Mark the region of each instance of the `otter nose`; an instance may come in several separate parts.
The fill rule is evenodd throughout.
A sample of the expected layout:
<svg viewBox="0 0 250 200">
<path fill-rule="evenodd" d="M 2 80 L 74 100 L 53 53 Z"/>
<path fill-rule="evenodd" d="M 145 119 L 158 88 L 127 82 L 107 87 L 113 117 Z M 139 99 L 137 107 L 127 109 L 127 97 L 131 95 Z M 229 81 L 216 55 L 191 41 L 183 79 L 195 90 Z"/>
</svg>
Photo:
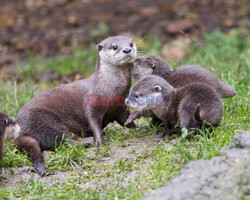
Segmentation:
<svg viewBox="0 0 250 200">
<path fill-rule="evenodd" d="M 131 51 L 131 49 L 130 48 L 126 48 L 122 51 L 125 53 L 130 53 Z"/>
</svg>

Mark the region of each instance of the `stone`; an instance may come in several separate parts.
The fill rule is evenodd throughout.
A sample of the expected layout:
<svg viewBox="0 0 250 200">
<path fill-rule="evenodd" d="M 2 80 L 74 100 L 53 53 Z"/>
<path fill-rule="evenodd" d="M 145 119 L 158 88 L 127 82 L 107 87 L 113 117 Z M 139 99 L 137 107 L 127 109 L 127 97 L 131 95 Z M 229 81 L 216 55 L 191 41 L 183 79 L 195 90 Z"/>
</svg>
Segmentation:
<svg viewBox="0 0 250 200">
<path fill-rule="evenodd" d="M 243 131 L 242 133 L 233 137 L 229 147 L 224 147 L 221 151 L 220 156 L 215 157 L 210 160 L 201 160 L 188 163 L 181 171 L 180 175 L 170 180 L 167 185 L 152 192 L 143 197 L 143 200 L 147 200 L 151 199 L 158 200 L 183 200 L 181 199 L 190 200 L 226 200 L 250 200 L 250 131 Z"/>
</svg>

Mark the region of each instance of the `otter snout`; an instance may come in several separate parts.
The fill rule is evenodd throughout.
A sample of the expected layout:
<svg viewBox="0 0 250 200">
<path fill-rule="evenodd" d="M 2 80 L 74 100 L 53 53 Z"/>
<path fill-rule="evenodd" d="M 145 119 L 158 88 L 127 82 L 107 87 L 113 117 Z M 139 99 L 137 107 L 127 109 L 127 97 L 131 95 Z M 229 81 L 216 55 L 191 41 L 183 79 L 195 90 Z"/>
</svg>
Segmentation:
<svg viewBox="0 0 250 200">
<path fill-rule="evenodd" d="M 136 100 L 134 99 L 133 95 L 129 95 L 125 100 L 125 104 L 130 107 L 134 107 L 134 104 L 136 104 Z"/>
<path fill-rule="evenodd" d="M 140 99 L 138 95 L 134 94 L 131 94 L 129 95 L 128 96 L 125 100 L 125 104 L 129 107 L 134 109 L 135 108 L 141 105 L 139 105 L 140 103 Z"/>
<path fill-rule="evenodd" d="M 131 52 L 133 50 L 130 48 L 126 48 L 122 50 L 124 51 L 123 52 L 127 54 Z"/>
<path fill-rule="evenodd" d="M 125 104 L 128 105 L 129 105 L 129 99 L 127 97 L 125 100 Z"/>
</svg>

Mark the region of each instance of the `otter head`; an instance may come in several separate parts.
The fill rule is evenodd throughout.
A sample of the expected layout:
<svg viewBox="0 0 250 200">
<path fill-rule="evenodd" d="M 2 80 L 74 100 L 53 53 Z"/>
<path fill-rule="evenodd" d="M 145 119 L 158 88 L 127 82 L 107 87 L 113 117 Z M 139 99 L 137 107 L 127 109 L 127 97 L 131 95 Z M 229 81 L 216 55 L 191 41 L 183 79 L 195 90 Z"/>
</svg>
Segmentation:
<svg viewBox="0 0 250 200">
<path fill-rule="evenodd" d="M 125 101 L 126 105 L 136 111 L 152 110 L 153 111 L 159 108 L 167 103 L 168 105 L 167 101 L 171 98 L 172 93 L 175 89 L 162 78 L 158 76 L 152 75 L 151 76 L 147 76 L 136 82 L 134 86 L 132 87 L 128 96 Z"/>
<path fill-rule="evenodd" d="M 97 45 L 98 53 L 101 64 L 104 64 L 114 66 L 122 66 L 133 62 L 137 55 L 137 50 L 136 45 L 131 38 L 124 36 L 114 36 L 108 38 L 104 40 L 99 44 Z"/>
<path fill-rule="evenodd" d="M 20 132 L 21 129 L 20 129 L 19 125 L 17 125 L 14 118 L 6 114 L 7 113 L 0 112 L 0 159 L 2 159 L 2 154 L 3 146 L 6 140 L 12 139 L 12 138 L 16 139 L 19 136 Z"/>
<path fill-rule="evenodd" d="M 149 75 L 154 75 L 163 76 L 169 74 L 172 70 L 168 63 L 163 60 L 162 58 L 150 55 L 139 56 L 132 64 L 132 66 L 131 75 L 137 80 Z"/>
</svg>

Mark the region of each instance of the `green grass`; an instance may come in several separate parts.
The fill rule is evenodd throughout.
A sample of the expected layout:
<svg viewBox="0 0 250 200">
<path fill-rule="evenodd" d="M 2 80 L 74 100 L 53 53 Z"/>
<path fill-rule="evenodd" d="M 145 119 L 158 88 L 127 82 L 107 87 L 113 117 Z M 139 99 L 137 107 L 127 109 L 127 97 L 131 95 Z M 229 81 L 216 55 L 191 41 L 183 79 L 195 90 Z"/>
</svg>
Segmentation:
<svg viewBox="0 0 250 200">
<path fill-rule="evenodd" d="M 99 148 L 94 147 L 86 148 L 80 146 L 76 147 L 67 143 L 59 147 L 46 162 L 47 170 L 51 172 L 70 172 L 68 179 L 59 183 L 51 180 L 49 185 L 43 181 L 35 181 L 31 178 L 27 181 L 20 181 L 20 187 L 10 188 L 0 190 L 1 199 L 78 199 L 139 199 L 146 193 L 167 183 L 173 176 L 178 174 L 180 170 L 187 162 L 200 159 L 208 159 L 217 155 L 221 148 L 229 143 L 231 136 L 238 132 L 249 129 L 249 76 L 250 62 L 249 58 L 250 52 L 250 37 L 242 37 L 233 29 L 227 36 L 217 31 L 204 35 L 204 49 L 195 43 L 192 47 L 192 52 L 182 63 L 168 62 L 174 67 L 184 64 L 197 64 L 205 67 L 215 74 L 221 80 L 236 87 L 238 93 L 235 97 L 228 99 L 223 99 L 224 107 L 223 119 L 221 125 L 210 134 L 204 129 L 190 141 L 186 140 L 176 145 L 159 142 L 155 139 L 163 130 L 156 127 L 151 128 L 147 126 L 132 130 L 128 130 L 121 127 L 112 125 L 105 129 L 106 135 L 110 139 L 110 143 Z M 37 94 L 55 84 L 44 83 L 34 84 L 32 78 L 36 73 L 52 70 L 65 74 L 77 71 L 86 76 L 94 70 L 96 52 L 93 45 L 88 52 L 82 48 L 76 48 L 71 55 L 49 59 L 42 58 L 38 59 L 33 59 L 23 68 L 19 67 L 19 71 L 25 78 L 25 83 L 16 84 L 12 81 L 0 81 L 0 109 L 16 117 L 20 107 Z M 5 146 L 4 151 L 7 152 L 3 160 L 2 166 L 6 168 L 27 165 L 32 166 L 26 155 L 19 152 L 9 141 Z M 157 39 L 147 39 L 143 42 L 144 52 L 160 55 L 161 45 Z M 141 125 L 148 125 L 149 119 L 141 119 L 136 122 Z"/>
</svg>

